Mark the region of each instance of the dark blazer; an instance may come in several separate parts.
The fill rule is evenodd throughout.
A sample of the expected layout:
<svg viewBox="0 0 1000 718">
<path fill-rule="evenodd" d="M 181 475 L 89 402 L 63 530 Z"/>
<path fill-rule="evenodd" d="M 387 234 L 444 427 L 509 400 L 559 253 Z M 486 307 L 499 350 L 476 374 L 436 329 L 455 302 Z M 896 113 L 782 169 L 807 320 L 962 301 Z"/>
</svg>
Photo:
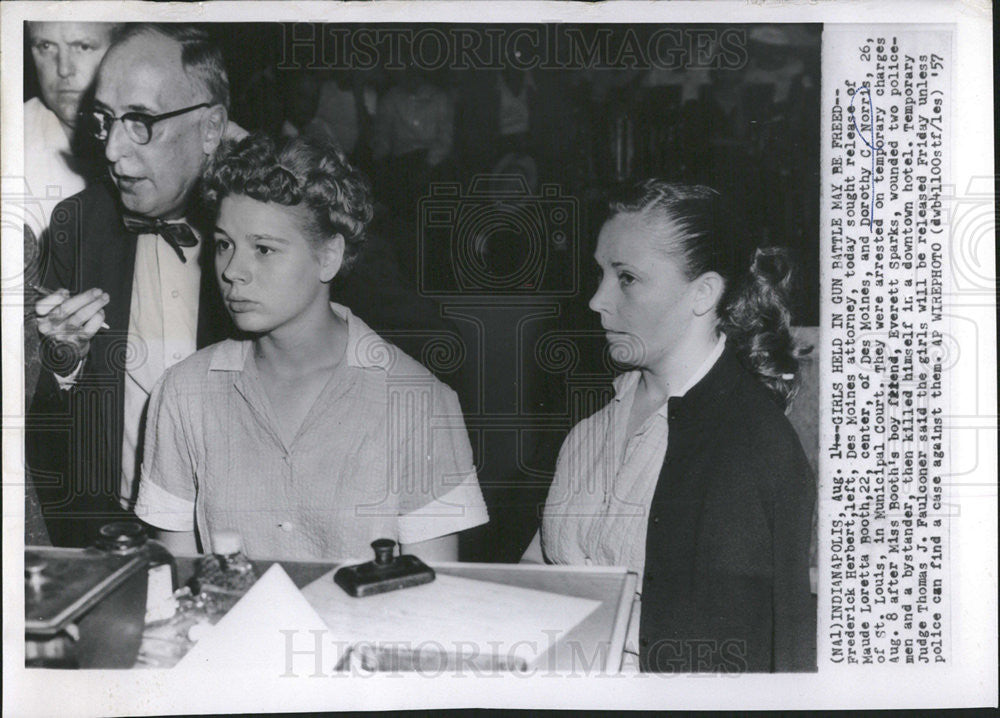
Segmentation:
<svg viewBox="0 0 1000 718">
<path fill-rule="evenodd" d="M 659 672 L 723 671 L 727 672 L 816 670 L 816 605 L 809 586 L 809 547 L 815 491 L 814 478 L 794 430 L 780 407 L 727 347 L 713 369 L 684 396 L 668 399 L 669 443 L 650 509 L 640 624 L 640 665 L 643 670 Z"/>
<path fill-rule="evenodd" d="M 86 545 L 99 524 L 122 515 L 119 500 L 123 422 L 125 366 L 137 236 L 125 230 L 116 191 L 101 181 L 60 203 L 53 212 L 43 262 L 42 285 L 52 289 L 65 288 L 74 294 L 98 286 L 111 296 L 104 313 L 109 329 L 97 332 L 74 389 L 60 392 L 53 373 L 67 374 L 76 366 L 75 357 L 62 356 L 44 341 L 41 352 L 42 369 L 28 416 L 27 435 L 28 470 L 39 494 L 54 545 Z M 210 267 L 211 253 L 204 251 L 196 346 L 203 347 L 229 336 L 232 326 Z"/>
</svg>

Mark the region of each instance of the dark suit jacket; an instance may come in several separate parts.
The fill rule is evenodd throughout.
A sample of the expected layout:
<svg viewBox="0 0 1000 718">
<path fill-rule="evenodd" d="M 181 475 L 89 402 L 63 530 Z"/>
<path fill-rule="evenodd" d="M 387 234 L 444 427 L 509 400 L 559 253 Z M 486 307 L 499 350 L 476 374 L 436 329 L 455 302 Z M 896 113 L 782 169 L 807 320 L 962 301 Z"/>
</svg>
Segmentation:
<svg viewBox="0 0 1000 718">
<path fill-rule="evenodd" d="M 651 505 L 647 536 L 640 628 L 640 665 L 644 671 L 668 672 L 717 671 L 815 671 L 816 609 L 809 585 L 809 545 L 815 489 L 814 478 L 795 433 L 779 405 L 727 348 L 712 370 L 684 396 L 668 399 L 669 440 L 667 452 Z"/>
<path fill-rule="evenodd" d="M 75 357 L 60 356 L 52 344 L 42 342 L 42 369 L 29 413 L 27 437 L 28 468 L 41 499 L 54 545 L 85 545 L 98 525 L 123 513 L 118 508 L 122 449 L 125 364 L 137 236 L 125 231 L 116 192 L 105 183 L 97 183 L 59 204 L 53 212 L 43 266 L 42 285 L 52 289 L 65 288 L 74 294 L 98 286 L 111 296 L 104 313 L 109 329 L 97 333 L 74 389 L 60 392 L 53 373 L 67 374 L 76 366 Z M 199 348 L 225 338 L 232 326 L 209 266 L 211 252 L 201 252 L 203 263 L 197 342 Z"/>
</svg>

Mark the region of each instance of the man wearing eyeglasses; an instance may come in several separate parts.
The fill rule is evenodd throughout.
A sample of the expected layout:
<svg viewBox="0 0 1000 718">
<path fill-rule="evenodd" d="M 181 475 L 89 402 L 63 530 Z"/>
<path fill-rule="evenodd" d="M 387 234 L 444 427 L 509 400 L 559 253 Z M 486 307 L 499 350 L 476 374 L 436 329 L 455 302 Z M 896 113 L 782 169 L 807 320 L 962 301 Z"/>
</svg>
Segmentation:
<svg viewBox="0 0 1000 718">
<path fill-rule="evenodd" d="M 57 290 L 35 303 L 48 368 L 40 379 L 29 421 L 29 464 L 40 493 L 54 545 L 87 545 L 102 522 L 126 516 L 137 485 L 144 412 L 150 390 L 165 370 L 201 347 L 223 338 L 231 326 L 210 271 L 203 271 L 202 233 L 193 199 L 198 179 L 227 132 L 229 89 L 221 54 L 205 31 L 192 25 L 129 25 L 105 55 L 97 74 L 93 111 L 81 116 L 82 126 L 104 145 L 109 181 L 94 185 L 59 205 L 53 215 L 43 286 Z"/>
</svg>

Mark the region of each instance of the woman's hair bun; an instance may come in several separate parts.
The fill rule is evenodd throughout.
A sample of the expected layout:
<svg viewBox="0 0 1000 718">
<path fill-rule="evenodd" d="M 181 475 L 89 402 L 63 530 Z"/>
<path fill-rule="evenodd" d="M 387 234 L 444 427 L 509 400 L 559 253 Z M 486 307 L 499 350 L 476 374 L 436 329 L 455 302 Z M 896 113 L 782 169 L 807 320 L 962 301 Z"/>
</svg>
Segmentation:
<svg viewBox="0 0 1000 718">
<path fill-rule="evenodd" d="M 802 353 L 790 330 L 790 300 L 793 284 L 794 262 L 787 248 L 772 246 L 753 248 L 753 243 L 740 229 L 742 225 L 721 195 L 710 187 L 671 183 L 656 177 L 621 188 L 608 202 L 611 215 L 622 213 L 642 213 L 667 220 L 671 239 L 683 260 L 685 272 L 690 280 L 707 272 L 717 272 L 725 282 L 725 289 L 717 307 L 719 325 L 740 361 L 757 376 L 779 404 L 785 407 L 795 394 L 798 359 Z"/>
<path fill-rule="evenodd" d="M 791 285 L 793 272 L 793 263 L 789 255 L 788 250 L 782 247 L 759 247 L 755 250 L 749 271 L 752 277 L 759 280 L 763 280 L 774 289 L 782 290 L 787 292 Z"/>
</svg>

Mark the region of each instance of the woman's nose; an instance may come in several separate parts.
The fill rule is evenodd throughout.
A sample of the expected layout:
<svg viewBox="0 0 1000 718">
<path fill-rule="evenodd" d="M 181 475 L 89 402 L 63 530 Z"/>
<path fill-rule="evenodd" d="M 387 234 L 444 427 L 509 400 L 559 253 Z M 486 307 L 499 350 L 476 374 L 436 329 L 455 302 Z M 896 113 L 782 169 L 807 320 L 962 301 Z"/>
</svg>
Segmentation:
<svg viewBox="0 0 1000 718">
<path fill-rule="evenodd" d="M 597 289 L 589 301 L 588 306 L 591 310 L 602 314 L 606 306 L 606 283 L 603 279 L 598 285 Z"/>
<path fill-rule="evenodd" d="M 228 283 L 233 284 L 239 283 L 244 284 L 249 280 L 249 269 L 246 262 L 244 261 L 243 254 L 232 250 L 227 258 L 219 258 L 222 265 L 221 277 Z"/>
</svg>

